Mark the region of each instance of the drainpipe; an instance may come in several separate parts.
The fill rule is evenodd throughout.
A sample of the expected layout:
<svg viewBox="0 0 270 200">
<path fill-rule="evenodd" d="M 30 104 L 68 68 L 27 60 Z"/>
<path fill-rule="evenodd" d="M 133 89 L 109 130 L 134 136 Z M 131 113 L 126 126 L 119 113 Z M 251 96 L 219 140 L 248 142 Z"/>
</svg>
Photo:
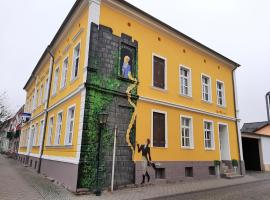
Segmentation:
<svg viewBox="0 0 270 200">
<path fill-rule="evenodd" d="M 51 51 L 51 47 L 49 45 L 46 49 L 46 51 L 50 56 L 50 66 L 49 73 L 48 84 L 46 100 L 45 105 L 45 111 L 44 122 L 43 126 L 44 126 L 43 130 L 42 143 L 40 149 L 40 153 L 39 160 L 38 171 L 36 172 L 40 173 L 42 160 L 42 156 L 44 151 L 45 140 L 45 136 L 47 124 L 48 116 L 48 109 L 50 97 L 51 85 L 52 81 L 52 76 L 54 61 L 54 56 Z"/>
<path fill-rule="evenodd" d="M 237 92 L 235 76 L 235 72 L 236 68 L 234 68 L 233 71 L 232 81 L 233 83 L 233 89 L 234 103 L 234 107 L 236 122 L 235 120 L 237 131 L 237 138 L 238 148 L 239 158 L 238 158 L 240 162 L 239 164 L 240 170 L 240 174 L 243 175 L 244 175 L 242 164 L 243 158 L 242 145 L 241 134 L 239 124 L 240 121 L 239 116 L 239 110 L 238 105 Z"/>
<path fill-rule="evenodd" d="M 267 113 L 268 123 L 270 123 L 270 109 L 269 111 L 270 107 L 269 109 L 270 99 L 270 92 L 268 92 L 265 97 L 266 99 L 266 103 Z"/>
</svg>

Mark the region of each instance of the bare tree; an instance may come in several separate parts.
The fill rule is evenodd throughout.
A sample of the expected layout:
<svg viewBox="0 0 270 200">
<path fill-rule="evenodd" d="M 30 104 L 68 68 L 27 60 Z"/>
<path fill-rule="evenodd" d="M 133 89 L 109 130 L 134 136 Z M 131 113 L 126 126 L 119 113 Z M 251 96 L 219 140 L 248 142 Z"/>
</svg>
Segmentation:
<svg viewBox="0 0 270 200">
<path fill-rule="evenodd" d="M 6 94 L 6 92 L 5 92 L 1 94 L 0 95 L 0 125 L 6 120 L 11 117 L 11 112 L 9 110 L 8 106 L 7 106 L 5 101 L 7 97 Z"/>
</svg>

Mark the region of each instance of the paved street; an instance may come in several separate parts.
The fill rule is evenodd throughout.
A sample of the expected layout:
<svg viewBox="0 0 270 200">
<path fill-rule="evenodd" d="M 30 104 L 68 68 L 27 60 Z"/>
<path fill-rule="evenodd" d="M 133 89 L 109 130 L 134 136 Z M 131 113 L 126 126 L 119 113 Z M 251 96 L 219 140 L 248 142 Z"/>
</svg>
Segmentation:
<svg viewBox="0 0 270 200">
<path fill-rule="evenodd" d="M 231 186 L 223 188 L 205 191 L 201 192 L 197 192 L 188 194 L 175 195 L 168 197 L 155 198 L 155 200 L 209 200 L 261 200 L 269 200 L 270 198 L 270 180 L 265 180 L 267 181 L 262 181 L 258 182 L 243 184 L 235 186 Z"/>
<path fill-rule="evenodd" d="M 111 200 L 135 200 L 156 198 L 159 199 L 198 199 L 202 200 L 213 199 L 221 200 L 230 199 L 270 199 L 270 195 L 269 191 L 270 187 L 270 173 L 251 173 L 243 178 L 231 180 L 225 179 L 218 179 L 183 182 L 166 184 L 167 183 L 153 185 L 149 185 L 142 187 L 125 189 L 116 191 L 112 194 L 109 192 L 103 192 L 102 197 L 97 197 L 93 195 L 84 195 L 78 196 L 71 193 L 61 186 L 57 185 L 40 175 L 23 166 L 15 160 L 6 158 L 2 155 L 0 155 L 0 200 L 37 200 L 41 199 L 52 200 L 96 200 L 100 199 Z M 165 196 L 170 196 L 172 197 L 165 198 Z M 199 191 L 206 191 L 204 192 L 197 192 Z"/>
</svg>

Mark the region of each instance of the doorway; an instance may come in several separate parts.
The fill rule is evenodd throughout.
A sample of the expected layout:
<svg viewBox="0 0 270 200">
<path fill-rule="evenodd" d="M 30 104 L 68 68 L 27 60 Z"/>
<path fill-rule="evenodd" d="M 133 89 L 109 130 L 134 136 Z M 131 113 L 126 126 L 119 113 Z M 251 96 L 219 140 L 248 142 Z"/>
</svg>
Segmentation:
<svg viewBox="0 0 270 200">
<path fill-rule="evenodd" d="M 243 155 L 245 163 L 245 166 L 246 170 L 257 171 L 261 171 L 260 153 L 260 150 L 259 139 L 253 138 L 242 137 Z"/>
<path fill-rule="evenodd" d="M 220 157 L 221 161 L 230 161 L 231 159 L 230 151 L 229 138 L 228 126 L 227 124 L 223 124 L 219 123 L 218 130 L 219 130 L 219 134 L 220 150 Z"/>
</svg>

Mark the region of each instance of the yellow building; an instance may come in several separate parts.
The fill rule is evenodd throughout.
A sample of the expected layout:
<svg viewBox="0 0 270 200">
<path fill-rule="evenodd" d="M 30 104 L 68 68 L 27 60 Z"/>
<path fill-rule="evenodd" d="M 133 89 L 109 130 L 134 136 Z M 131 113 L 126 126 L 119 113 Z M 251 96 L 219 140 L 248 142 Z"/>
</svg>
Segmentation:
<svg viewBox="0 0 270 200">
<path fill-rule="evenodd" d="M 242 164 L 241 139 L 239 135 L 237 99 L 235 84 L 234 73 L 239 64 L 225 57 L 124 1 L 104 0 L 77 0 L 64 22 L 48 47 L 44 52 L 24 88 L 27 92 L 25 112 L 31 113 L 31 118 L 23 125 L 19 152 L 21 160 L 42 173 L 59 181 L 74 191 L 80 188 L 98 189 L 96 187 L 108 187 L 111 183 L 114 130 L 117 132 L 114 185 L 122 185 L 140 182 L 143 170 L 141 154 L 137 152 L 136 142 L 143 145 L 149 137 L 152 160 L 157 168 L 148 170 L 152 181 L 161 179 L 174 180 L 184 180 L 188 178 L 209 178 L 215 175 L 214 160 L 222 161 L 222 170 L 232 168 L 232 160 L 237 160 L 240 164 L 238 168 L 239 173 L 245 173 Z M 99 113 L 108 113 L 108 119 L 106 125 L 99 123 Z"/>
</svg>

